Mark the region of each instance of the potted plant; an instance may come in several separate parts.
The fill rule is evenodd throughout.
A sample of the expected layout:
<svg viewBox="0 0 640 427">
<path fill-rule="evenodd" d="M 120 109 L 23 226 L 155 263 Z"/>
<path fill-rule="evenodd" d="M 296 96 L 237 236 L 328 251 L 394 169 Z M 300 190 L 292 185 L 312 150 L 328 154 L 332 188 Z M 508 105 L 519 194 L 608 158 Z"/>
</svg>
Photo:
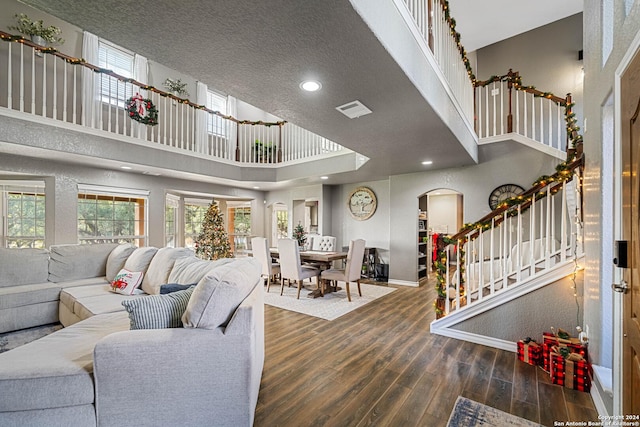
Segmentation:
<svg viewBox="0 0 640 427">
<path fill-rule="evenodd" d="M 294 230 L 292 235 L 293 239 L 297 240 L 298 244 L 301 248 L 303 247 L 306 241 L 306 232 L 303 226 L 300 222 L 299 224 L 295 226 Z"/>
<path fill-rule="evenodd" d="M 274 153 L 276 148 L 271 142 L 267 143 L 263 143 L 258 139 L 256 139 L 254 145 L 255 161 L 261 163 L 272 163 Z"/>
<path fill-rule="evenodd" d="M 42 20 L 32 21 L 26 14 L 22 13 L 14 15 L 17 21 L 17 25 L 7 27 L 11 30 L 15 30 L 22 34 L 29 36 L 34 43 L 44 47 L 52 44 L 63 44 L 64 40 L 59 36 L 61 33 L 61 28 L 54 26 L 45 27 Z"/>
<path fill-rule="evenodd" d="M 182 83 L 181 79 L 175 79 L 167 78 L 164 83 L 164 85 L 168 92 L 170 92 L 179 97 L 185 98 L 189 96 L 187 89 L 186 91 L 187 83 Z"/>
</svg>

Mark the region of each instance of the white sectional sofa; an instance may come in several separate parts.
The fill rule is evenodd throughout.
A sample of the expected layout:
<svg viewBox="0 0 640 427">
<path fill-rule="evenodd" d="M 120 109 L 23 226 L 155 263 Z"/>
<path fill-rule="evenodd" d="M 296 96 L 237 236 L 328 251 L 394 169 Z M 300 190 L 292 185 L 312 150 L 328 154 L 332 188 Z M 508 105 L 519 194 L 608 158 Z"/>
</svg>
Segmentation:
<svg viewBox="0 0 640 427">
<path fill-rule="evenodd" d="M 263 287 L 259 286 L 261 267 L 253 258 L 220 260 L 215 262 L 198 260 L 187 249 L 171 248 L 156 249 L 104 244 L 51 246 L 50 250 L 0 249 L 0 333 L 60 321 L 65 327 L 45 337 L 0 355 L 0 426 L 249 426 L 253 423 L 264 359 L 264 322 Z M 198 284 L 189 290 L 190 297 L 182 320 L 185 327 L 131 330 L 135 323 L 122 305 L 123 300 L 146 298 L 142 303 L 166 302 L 166 295 L 155 296 L 164 283 Z M 109 280 L 124 266 L 145 271 L 142 287 L 148 293 L 126 296 L 110 292 Z"/>
</svg>

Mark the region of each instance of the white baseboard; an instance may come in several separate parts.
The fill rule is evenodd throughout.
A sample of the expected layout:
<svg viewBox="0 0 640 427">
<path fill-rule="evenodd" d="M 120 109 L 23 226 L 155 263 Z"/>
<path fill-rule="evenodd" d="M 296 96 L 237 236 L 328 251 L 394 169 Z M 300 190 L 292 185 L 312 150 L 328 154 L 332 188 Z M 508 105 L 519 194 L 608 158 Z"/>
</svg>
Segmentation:
<svg viewBox="0 0 640 427">
<path fill-rule="evenodd" d="M 513 352 L 517 352 L 517 344 L 513 342 L 491 337 L 481 335 L 453 329 L 451 328 L 439 328 L 432 323 L 431 326 L 430 333 L 445 336 L 495 348 Z"/>
<path fill-rule="evenodd" d="M 408 281 L 393 279 L 389 279 L 387 283 L 397 285 L 413 287 L 419 287 L 419 282 Z"/>
</svg>

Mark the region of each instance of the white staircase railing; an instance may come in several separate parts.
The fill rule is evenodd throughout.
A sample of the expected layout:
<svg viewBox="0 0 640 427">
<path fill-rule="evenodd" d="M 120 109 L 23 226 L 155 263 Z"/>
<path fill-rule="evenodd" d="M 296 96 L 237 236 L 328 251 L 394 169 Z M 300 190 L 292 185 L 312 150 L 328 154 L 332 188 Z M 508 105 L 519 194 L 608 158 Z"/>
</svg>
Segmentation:
<svg viewBox="0 0 640 427">
<path fill-rule="evenodd" d="M 60 122 L 72 126 L 79 126 L 152 143 L 157 147 L 209 158 L 260 166 L 313 159 L 322 156 L 353 152 L 336 143 L 285 121 L 270 122 L 239 120 L 115 73 L 58 52 L 54 49 L 40 47 L 25 39 L 0 31 L 0 73 L 0 107 Z M 157 119 L 153 125 L 145 125 L 131 119 L 126 108 L 128 99 L 136 94 L 152 103 L 157 113 Z"/>
<path fill-rule="evenodd" d="M 435 304 L 437 318 L 443 317 L 454 311 L 464 309 L 535 277 L 554 267 L 581 256 L 583 252 L 579 191 L 574 191 L 580 180 L 582 157 L 570 163 L 562 163 L 555 175 L 542 177 L 532 188 L 521 195 L 504 201 L 495 211 L 474 224 L 469 224 L 459 233 L 451 237 L 444 237 L 438 244 L 438 254 L 436 264 L 438 297 Z"/>
<path fill-rule="evenodd" d="M 433 55 L 463 113 L 469 122 L 473 123 L 474 107 L 473 100 L 474 92 L 473 83 L 474 78 L 469 61 L 463 47 L 460 42 L 460 35 L 455 30 L 455 22 L 450 16 L 447 3 L 442 0 L 397 0 L 396 4 L 402 2 L 412 19 L 407 24 L 414 27 Z"/>
</svg>

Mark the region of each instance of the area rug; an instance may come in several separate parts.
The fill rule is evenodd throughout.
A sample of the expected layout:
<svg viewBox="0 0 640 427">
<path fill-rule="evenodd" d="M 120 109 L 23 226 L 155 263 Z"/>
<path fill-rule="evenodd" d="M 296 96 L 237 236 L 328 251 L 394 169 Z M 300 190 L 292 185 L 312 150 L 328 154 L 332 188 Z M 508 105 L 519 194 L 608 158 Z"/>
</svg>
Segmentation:
<svg viewBox="0 0 640 427">
<path fill-rule="evenodd" d="M 17 331 L 0 334 L 0 354 L 35 340 L 41 338 L 62 328 L 62 325 L 58 324 L 54 324 L 50 325 L 47 325 L 30 328 Z"/>
<path fill-rule="evenodd" d="M 499 410 L 460 396 L 458 396 L 446 427 L 472 427 L 489 426 L 502 427 L 506 426 L 523 427 L 541 427 L 541 425 L 533 422 Z"/>
<path fill-rule="evenodd" d="M 394 291 L 395 288 L 384 286 L 361 284 L 363 297 L 358 296 L 357 285 L 351 283 L 350 288 L 352 302 L 348 301 L 344 283 L 338 283 L 342 290 L 324 295 L 324 297 L 315 298 L 308 298 L 307 295 L 316 288 L 315 282 L 312 283 L 306 282 L 304 287 L 301 291 L 299 299 L 296 299 L 297 291 L 297 287 L 285 285 L 283 296 L 280 296 L 280 283 L 271 284 L 269 292 L 265 294 L 265 303 L 279 308 L 329 320 L 333 320 L 369 303 Z"/>
</svg>

